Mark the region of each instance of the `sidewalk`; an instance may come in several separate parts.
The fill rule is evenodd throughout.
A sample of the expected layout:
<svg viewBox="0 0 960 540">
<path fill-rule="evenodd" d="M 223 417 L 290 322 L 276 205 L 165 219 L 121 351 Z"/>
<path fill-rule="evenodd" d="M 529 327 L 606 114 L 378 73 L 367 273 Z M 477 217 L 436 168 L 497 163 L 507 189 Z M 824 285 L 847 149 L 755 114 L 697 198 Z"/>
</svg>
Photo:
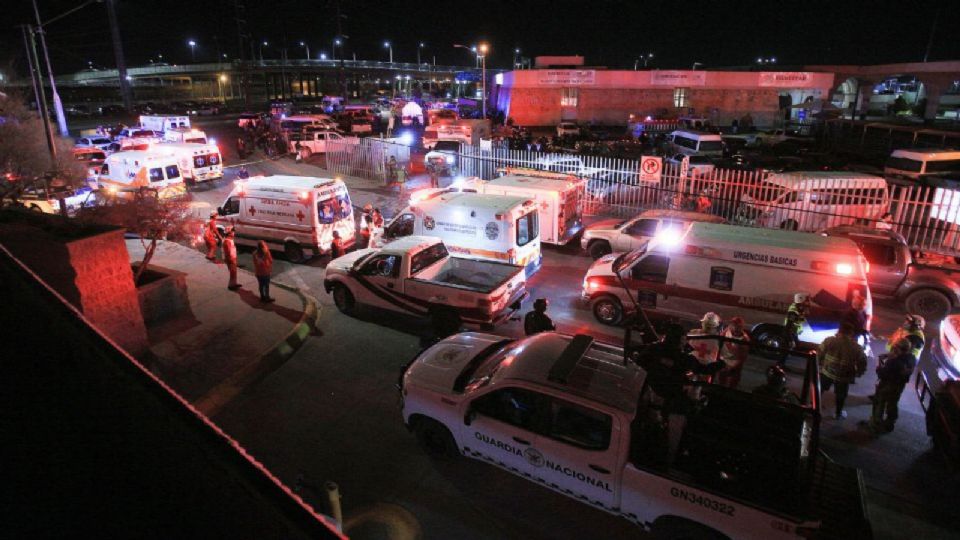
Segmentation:
<svg viewBox="0 0 960 540">
<path fill-rule="evenodd" d="M 237 291 L 227 290 L 228 272 L 224 264 L 209 262 L 199 251 L 171 242 L 161 242 L 150 263 L 151 267 L 163 267 L 185 273 L 189 307 L 173 318 L 147 327 L 151 351 L 155 356 L 151 369 L 204 413 L 211 415 L 242 391 L 245 386 L 264 376 L 284 362 L 313 330 L 319 309 L 315 301 L 292 289 L 271 285 L 271 295 L 277 300 L 273 303 L 260 303 L 255 275 L 241 266 L 238 277 L 242 287 Z M 126 240 L 132 263 L 141 260 L 143 248 L 139 240 Z"/>
</svg>

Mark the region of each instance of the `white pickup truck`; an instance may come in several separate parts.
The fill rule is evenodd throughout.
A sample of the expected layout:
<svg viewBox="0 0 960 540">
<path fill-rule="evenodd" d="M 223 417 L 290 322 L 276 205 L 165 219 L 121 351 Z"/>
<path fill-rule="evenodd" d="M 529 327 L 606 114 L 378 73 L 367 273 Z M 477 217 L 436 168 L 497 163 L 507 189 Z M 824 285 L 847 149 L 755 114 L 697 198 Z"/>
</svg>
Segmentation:
<svg viewBox="0 0 960 540">
<path fill-rule="evenodd" d="M 628 356 L 622 348 L 595 342 L 591 336 L 548 332 L 516 340 L 480 333 L 462 333 L 446 338 L 421 353 L 403 371 L 400 382 L 402 419 L 430 455 L 454 459 L 461 455 L 488 462 L 538 484 L 634 522 L 659 538 L 738 539 L 873 538 L 864 503 L 860 471 L 832 462 L 818 450 L 820 409 L 816 359 L 808 361 L 801 404 L 677 378 L 660 370 L 649 374 L 642 367 L 659 349 L 633 348 Z M 680 406 L 673 405 L 681 394 L 690 397 Z"/>
<path fill-rule="evenodd" d="M 331 261 L 326 268 L 324 286 L 341 312 L 351 315 L 360 304 L 433 319 L 436 324 L 466 323 L 488 328 L 505 320 L 517 309 L 526 295 L 524 267 L 489 261 L 449 256 L 446 247 L 439 238 L 426 236 L 410 236 L 396 240 L 382 248 L 361 249 Z"/>
<path fill-rule="evenodd" d="M 351 147 L 348 145 L 355 145 L 359 144 L 359 138 L 354 136 L 346 136 L 336 131 L 330 130 L 307 130 L 297 133 L 291 133 L 289 137 L 289 153 L 296 153 L 299 146 L 302 158 L 306 158 L 315 153 L 326 153 L 328 150 L 328 143 L 332 143 L 336 145 L 338 149 Z"/>
</svg>

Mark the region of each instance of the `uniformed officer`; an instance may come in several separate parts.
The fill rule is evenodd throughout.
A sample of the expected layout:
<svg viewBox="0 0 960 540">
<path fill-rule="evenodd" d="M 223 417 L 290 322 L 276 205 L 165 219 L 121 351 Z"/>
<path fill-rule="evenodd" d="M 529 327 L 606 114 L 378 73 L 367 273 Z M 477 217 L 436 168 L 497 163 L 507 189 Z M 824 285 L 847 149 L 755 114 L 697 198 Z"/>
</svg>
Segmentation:
<svg viewBox="0 0 960 540">
<path fill-rule="evenodd" d="M 539 298 L 534 301 L 533 310 L 526 314 L 524 321 L 524 331 L 527 336 L 533 335 L 538 333 L 557 330 L 551 318 L 545 313 L 549 304 L 548 300 L 544 298 Z"/>
<path fill-rule="evenodd" d="M 799 342 L 798 336 L 802 332 L 810 306 L 810 299 L 808 293 L 796 293 L 794 296 L 794 301 L 788 308 L 785 319 L 784 324 L 787 339 L 786 348 L 791 349 L 796 347 Z M 786 359 L 786 354 L 777 362 L 782 366 Z"/>
</svg>

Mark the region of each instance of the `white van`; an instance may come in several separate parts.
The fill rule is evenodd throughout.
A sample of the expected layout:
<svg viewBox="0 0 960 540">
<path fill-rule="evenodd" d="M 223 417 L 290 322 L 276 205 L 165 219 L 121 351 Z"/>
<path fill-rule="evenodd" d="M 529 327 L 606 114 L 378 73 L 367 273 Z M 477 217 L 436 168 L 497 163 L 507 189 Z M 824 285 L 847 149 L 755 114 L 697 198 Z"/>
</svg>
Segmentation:
<svg viewBox="0 0 960 540">
<path fill-rule="evenodd" d="M 450 252 L 457 255 L 497 261 L 526 267 L 527 275 L 533 274 L 539 267 L 541 262 L 539 219 L 536 203 L 532 200 L 521 197 L 460 192 L 453 192 L 442 190 L 428 194 L 425 198 L 414 201 L 391 221 L 386 228 L 384 236 L 386 240 L 414 235 L 426 235 L 440 237 Z"/>
<path fill-rule="evenodd" d="M 817 231 L 827 228 L 880 218 L 888 209 L 890 200 L 885 178 L 863 173 L 846 172 L 803 171 L 775 174 L 767 177 L 760 186 L 742 197 L 742 212 L 760 226 L 805 231 Z"/>
<path fill-rule="evenodd" d="M 960 175 L 960 151 L 943 149 L 899 149 L 893 151 L 886 163 L 884 169 L 884 175 L 905 177 L 917 180 L 925 176 L 942 175 L 951 175 L 955 177 Z"/>
<path fill-rule="evenodd" d="M 140 115 L 140 126 L 146 129 L 161 133 L 170 130 L 178 128 L 190 128 L 191 124 L 189 116 L 148 115 Z"/>
<path fill-rule="evenodd" d="M 163 143 L 150 147 L 150 152 L 174 156 L 177 160 L 182 175 L 187 183 L 196 183 L 216 180 L 223 177 L 222 159 L 218 146 L 211 144 L 189 143 Z"/>
<path fill-rule="evenodd" d="M 237 244 L 254 246 L 262 239 L 273 249 L 284 252 L 289 261 L 298 262 L 304 260 L 304 251 L 310 251 L 314 256 L 329 252 L 334 230 L 339 233 L 345 249 L 354 243 L 355 225 L 351 202 L 346 185 L 340 179 L 297 176 L 272 176 L 268 177 L 254 177 L 238 183 L 218 210 L 218 225 L 222 230 L 231 227 L 235 228 Z"/>
<path fill-rule="evenodd" d="M 163 142 L 184 143 L 191 143 L 204 144 L 209 143 L 205 131 L 192 128 L 174 128 L 164 131 L 163 136 Z"/>
<path fill-rule="evenodd" d="M 679 153 L 687 155 L 701 155 L 715 157 L 722 157 L 723 153 L 723 144 L 722 137 L 718 134 L 695 131 L 678 130 L 671 133 L 667 138 L 668 146 L 668 154 L 674 154 Z"/>
<path fill-rule="evenodd" d="M 97 179 L 98 188 L 112 194 L 131 193 L 143 187 L 157 189 L 159 197 L 169 197 L 183 195 L 185 191 L 184 181 L 176 158 L 170 155 L 158 154 L 150 150 L 119 151 L 109 155 L 101 166 Z"/>
<path fill-rule="evenodd" d="M 865 297 L 867 314 L 873 310 L 866 274 L 866 262 L 855 243 L 848 239 L 776 230 L 748 228 L 719 224 L 694 222 L 682 233 L 670 230 L 629 253 L 607 255 L 596 261 L 584 277 L 582 298 L 589 302 L 596 319 L 607 324 L 619 324 L 625 312 L 633 311 L 633 298 L 645 310 L 690 321 L 698 320 L 708 311 L 716 312 L 724 319 L 739 315 L 751 325 L 766 323 L 753 329 L 760 342 L 768 342 L 769 336 L 758 335 L 781 325 L 795 293 L 803 292 L 810 295 L 812 307 L 800 336 L 801 341 L 818 343 L 835 332 L 854 295 Z M 627 288 L 626 292 L 616 274 L 622 277 Z"/>
</svg>

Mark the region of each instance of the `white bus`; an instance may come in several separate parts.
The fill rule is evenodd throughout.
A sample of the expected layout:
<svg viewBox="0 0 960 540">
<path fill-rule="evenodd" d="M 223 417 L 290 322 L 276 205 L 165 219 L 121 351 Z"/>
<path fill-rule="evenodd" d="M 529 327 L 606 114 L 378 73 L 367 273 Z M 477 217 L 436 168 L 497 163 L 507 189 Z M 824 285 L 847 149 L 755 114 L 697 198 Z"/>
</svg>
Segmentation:
<svg viewBox="0 0 960 540">
<path fill-rule="evenodd" d="M 960 176 L 960 150 L 938 149 L 897 149 L 892 152 L 885 165 L 884 170 L 884 175 L 903 177 L 918 180 L 926 176 L 945 175 Z"/>
</svg>

